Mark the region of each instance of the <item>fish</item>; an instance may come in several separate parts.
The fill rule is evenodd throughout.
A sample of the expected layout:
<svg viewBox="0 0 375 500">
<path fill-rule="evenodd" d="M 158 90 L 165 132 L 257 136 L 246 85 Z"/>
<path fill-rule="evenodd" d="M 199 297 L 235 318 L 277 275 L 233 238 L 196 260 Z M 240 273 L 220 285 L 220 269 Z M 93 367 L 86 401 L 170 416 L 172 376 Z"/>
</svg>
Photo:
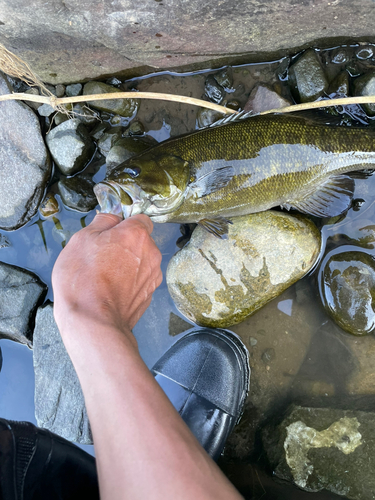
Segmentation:
<svg viewBox="0 0 375 500">
<path fill-rule="evenodd" d="M 153 222 L 197 223 L 217 237 L 226 237 L 232 217 L 264 211 L 279 206 L 287 210 L 294 209 L 302 213 L 320 217 L 330 217 L 342 214 L 351 206 L 356 178 L 349 173 L 363 170 L 365 175 L 370 175 L 375 167 L 375 130 L 370 127 L 359 128 L 334 126 L 301 115 L 275 114 L 236 117 L 222 120 L 218 125 L 169 139 L 118 165 L 105 180 L 97 184 L 94 189 L 102 212 L 115 214 L 125 218 L 141 213 L 148 215 Z"/>
</svg>

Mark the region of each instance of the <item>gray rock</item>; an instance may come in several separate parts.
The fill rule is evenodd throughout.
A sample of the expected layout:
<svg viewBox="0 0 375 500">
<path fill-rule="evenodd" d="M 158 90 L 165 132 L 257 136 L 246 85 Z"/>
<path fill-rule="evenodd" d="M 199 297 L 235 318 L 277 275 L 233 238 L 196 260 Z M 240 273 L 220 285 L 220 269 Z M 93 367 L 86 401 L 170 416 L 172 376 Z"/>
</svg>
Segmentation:
<svg viewBox="0 0 375 500">
<path fill-rule="evenodd" d="M 39 110 L 37 109 L 43 105 L 40 103 L 29 101 L 25 101 L 26 104 L 30 107 L 35 110 Z M 39 92 L 37 88 L 36 88 L 33 87 L 26 90 L 25 93 L 32 95 L 39 96 Z"/>
<path fill-rule="evenodd" d="M 133 99 L 118 99 L 95 101 L 88 101 L 89 105 L 100 111 L 104 111 L 113 114 L 117 114 L 124 117 L 133 117 L 136 113 L 140 102 L 135 98 Z M 119 93 L 121 90 L 101 82 L 93 82 L 95 81 L 86 83 L 83 89 L 83 95 L 110 93 Z"/>
<path fill-rule="evenodd" d="M 66 86 L 62 84 L 58 84 L 55 89 L 56 95 L 56 97 L 60 98 L 64 96 L 65 94 Z"/>
<path fill-rule="evenodd" d="M 27 61 L 42 80 L 54 83 L 76 82 L 122 72 L 120 79 L 135 73 L 128 70 L 152 72 L 154 68 L 176 68 L 189 65 L 191 69 L 204 68 L 209 64 L 216 65 L 238 54 L 238 63 L 242 63 L 247 56 L 250 62 L 259 62 L 259 53 L 263 60 L 276 60 L 285 55 L 286 49 L 296 49 L 310 46 L 312 41 L 325 39 L 328 47 L 332 47 L 332 39 L 360 40 L 364 37 L 368 38 L 373 32 L 373 20 L 375 5 L 369 1 L 357 0 L 340 0 L 338 4 L 320 2 L 315 3 L 313 9 L 310 2 L 270 0 L 265 5 L 256 0 L 240 0 L 234 4 L 228 0 L 219 3 L 215 0 L 190 0 L 171 0 L 167 3 L 152 1 L 140 5 L 129 2 L 99 4 L 82 0 L 61 4 L 61 0 L 51 0 L 47 3 L 40 3 L 37 8 L 31 8 L 29 0 L 21 0 L 16 3 L 8 0 L 0 0 L 0 19 L 1 23 L 0 42 L 10 48 Z M 163 35 L 156 38 L 155 33 Z"/>
<path fill-rule="evenodd" d="M 35 414 L 38 426 L 52 431 L 66 439 L 83 444 L 92 444 L 92 437 L 80 383 L 62 340 L 53 316 L 53 306 L 50 304 L 37 310 L 36 323 L 34 333 L 34 344 L 33 355 L 35 375 Z"/>
<path fill-rule="evenodd" d="M 189 243 L 171 259 L 167 269 L 166 280 L 170 294 L 180 312 L 197 324 L 210 327 L 227 327 L 240 322 L 255 312 L 307 273 L 314 264 L 320 249 L 320 234 L 314 225 L 307 219 L 292 216 L 278 212 L 269 211 L 252 215 L 233 218 L 233 224 L 229 225 L 228 239 L 219 239 L 200 227 L 195 228 Z"/>
<path fill-rule="evenodd" d="M 98 202 L 94 193 L 93 190 L 94 183 L 90 180 L 86 178 L 78 176 L 70 178 L 62 178 L 58 183 L 58 189 L 64 204 L 68 207 L 83 212 L 88 212 L 96 207 Z"/>
<path fill-rule="evenodd" d="M 73 106 L 72 110 L 75 118 L 79 119 L 83 124 L 89 127 L 96 124 L 100 123 L 100 116 L 98 112 L 91 109 L 88 106 L 78 103 Z"/>
<path fill-rule="evenodd" d="M 26 105 L 18 101 L 1 102 L 0 109 L 0 229 L 13 230 L 27 223 L 36 212 L 50 175 L 50 161 L 40 130 L 39 122 L 34 112 Z M 0 72 L 0 95 L 12 92 L 11 88 Z"/>
<path fill-rule="evenodd" d="M 351 500 L 366 500 L 375 499 L 375 480 L 373 472 L 373 465 L 375 458 L 375 449 L 373 437 L 373 425 L 375 414 L 367 412 L 321 408 L 314 408 L 294 406 L 281 424 L 276 427 L 271 426 L 263 433 L 263 442 L 269 459 L 276 475 L 282 479 L 292 481 L 300 488 L 307 491 L 316 492 L 325 489 Z"/>
<path fill-rule="evenodd" d="M 32 340 L 32 324 L 35 314 L 37 306 L 41 301 L 46 293 L 47 287 L 41 282 L 37 276 L 27 270 L 0 262 L 0 338 L 4 338 L 26 344 L 31 348 Z"/>
<path fill-rule="evenodd" d="M 246 105 L 245 103 L 244 111 L 252 111 L 256 113 L 268 110 L 282 108 L 291 105 L 291 102 L 285 99 L 278 94 L 268 86 L 264 84 L 259 84 L 252 90 Z"/>
<path fill-rule="evenodd" d="M 375 332 L 375 313 L 373 299 L 375 284 L 375 261 L 373 257 L 365 252 L 357 251 L 336 252 L 326 255 L 322 263 L 320 271 L 321 297 L 326 310 L 338 325 L 346 331 L 355 335 L 367 335 Z"/>
<path fill-rule="evenodd" d="M 95 151 L 95 147 L 84 125 L 77 119 L 71 119 L 62 123 L 50 131 L 46 139 L 48 146 L 55 162 L 63 174 L 67 175 L 71 175 L 83 169 L 91 159 Z"/>
<path fill-rule="evenodd" d="M 370 73 L 357 78 L 354 81 L 354 95 L 359 96 L 367 96 L 375 94 L 375 73 Z M 370 116 L 375 116 L 375 103 L 369 103 L 367 104 L 363 104 L 361 105 L 365 112 Z"/>
<path fill-rule="evenodd" d="M 45 103 L 46 104 L 42 104 L 39 108 L 38 106 L 38 111 L 39 115 L 44 117 L 48 117 L 55 112 L 55 109 L 51 106 L 50 105 Z"/>
<path fill-rule="evenodd" d="M 124 161 L 136 155 L 140 154 L 148 149 L 153 146 L 157 144 L 156 140 L 149 136 L 130 136 L 128 137 L 124 137 L 116 141 L 114 145 L 110 150 L 106 158 L 107 170 L 107 175 L 118 165 Z"/>
<path fill-rule="evenodd" d="M 107 129 L 109 130 L 104 129 L 101 134 L 101 129 L 98 128 L 98 131 L 96 135 L 100 135 L 98 142 L 98 147 L 101 154 L 106 157 L 111 149 L 118 140 L 122 138 L 123 128 L 118 126 Z"/>
<path fill-rule="evenodd" d="M 289 69 L 289 80 L 291 87 L 296 99 L 303 103 L 304 102 L 314 101 L 323 95 L 328 90 L 328 82 L 321 65 L 314 50 L 310 49 L 305 52 L 302 55 Z"/>
<path fill-rule="evenodd" d="M 83 86 L 79 83 L 75 83 L 77 84 L 72 84 L 67 86 L 65 91 L 67 96 L 69 97 L 81 95 Z"/>
</svg>

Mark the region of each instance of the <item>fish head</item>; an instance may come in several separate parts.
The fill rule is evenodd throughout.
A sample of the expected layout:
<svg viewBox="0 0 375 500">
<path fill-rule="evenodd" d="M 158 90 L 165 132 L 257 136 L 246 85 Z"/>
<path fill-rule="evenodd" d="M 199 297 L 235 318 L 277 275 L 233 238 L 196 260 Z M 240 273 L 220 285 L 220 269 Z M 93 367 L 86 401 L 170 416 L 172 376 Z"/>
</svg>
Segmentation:
<svg viewBox="0 0 375 500">
<path fill-rule="evenodd" d="M 178 207 L 182 202 L 184 194 L 188 186 L 190 174 L 189 163 L 176 156 L 167 154 L 159 155 L 150 151 L 125 161 L 113 170 L 109 177 L 94 187 L 94 191 L 98 199 L 102 213 L 110 213 L 127 218 L 135 214 L 143 213 L 149 216 L 169 213 Z"/>
</svg>

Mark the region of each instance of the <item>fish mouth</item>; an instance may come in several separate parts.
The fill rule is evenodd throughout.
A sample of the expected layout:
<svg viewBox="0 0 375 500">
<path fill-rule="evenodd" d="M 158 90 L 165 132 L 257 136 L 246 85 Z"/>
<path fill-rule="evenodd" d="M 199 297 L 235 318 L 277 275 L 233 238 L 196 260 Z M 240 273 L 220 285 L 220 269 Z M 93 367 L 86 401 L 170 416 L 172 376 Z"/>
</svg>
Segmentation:
<svg viewBox="0 0 375 500">
<path fill-rule="evenodd" d="M 109 181 L 103 181 L 94 186 L 94 192 L 98 200 L 101 209 L 101 213 L 110 213 L 122 217 L 126 219 L 136 214 L 143 213 L 149 204 L 149 201 L 142 196 L 143 191 L 139 186 L 135 185 L 119 186 L 117 183 Z"/>
</svg>

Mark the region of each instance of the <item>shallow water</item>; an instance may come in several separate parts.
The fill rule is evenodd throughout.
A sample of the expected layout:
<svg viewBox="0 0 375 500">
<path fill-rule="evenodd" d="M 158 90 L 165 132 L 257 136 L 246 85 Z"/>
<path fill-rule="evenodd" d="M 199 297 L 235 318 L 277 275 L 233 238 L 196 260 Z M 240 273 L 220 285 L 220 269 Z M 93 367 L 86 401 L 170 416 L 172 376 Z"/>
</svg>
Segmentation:
<svg viewBox="0 0 375 500">
<path fill-rule="evenodd" d="M 249 349 L 252 372 L 251 389 L 246 410 L 240 424 L 230 439 L 221 466 L 246 495 L 251 488 L 240 473 L 233 474 L 233 463 L 238 463 L 238 472 L 253 467 L 248 464 L 257 457 L 260 426 L 269 418 L 278 418 L 291 402 L 346 408 L 373 409 L 372 399 L 375 389 L 375 340 L 372 335 L 365 338 L 354 337 L 344 332 L 328 317 L 321 304 L 317 284 L 318 266 L 310 275 L 291 287 L 253 316 L 229 329 L 241 337 Z M 87 214 L 64 208 L 59 199 L 61 210 L 54 220 L 41 218 L 38 213 L 25 227 L 13 232 L 1 232 L 12 244 L 8 247 L 0 248 L 0 260 L 34 271 L 50 288 L 46 300 L 54 301 L 51 286 L 51 271 L 57 256 L 72 234 L 89 223 L 94 218 L 95 210 Z M 31 351 L 26 347 L 7 340 L 0 340 L 4 360 L 0 378 L 0 415 L 8 419 L 35 421 L 33 396 L 34 380 Z M 151 305 L 134 329 L 142 356 L 149 368 L 188 329 L 194 326 L 178 312 L 170 297 L 164 280 L 154 295 Z M 367 179 L 356 180 L 355 197 L 364 201 L 354 209 L 350 209 L 345 217 L 333 224 L 328 221 L 316 221 L 322 228 L 323 247 L 321 255 L 338 246 L 359 246 L 375 256 L 375 175 Z M 197 127 L 197 109 L 183 104 L 142 101 L 137 118 L 158 141 L 193 130 Z M 233 86 L 236 90 L 227 98 L 236 98 L 243 107 L 254 84 L 259 81 L 275 84 L 283 95 L 288 96 L 287 82 L 279 78 L 284 60 L 271 63 L 233 67 Z M 206 72 L 182 75 L 165 73 L 128 81 L 124 87 L 135 87 L 141 91 L 163 92 L 203 97 Z M 175 243 L 181 237 L 180 226 L 176 224 L 155 224 L 153 236 L 163 255 L 162 268 L 164 276 L 169 260 L 179 248 Z M 253 468 L 253 475 L 263 477 L 261 489 L 256 480 L 252 487 L 253 498 L 302 498 L 312 496 L 291 486 L 284 490 L 272 482 L 265 473 Z M 105 168 L 104 164 L 93 177 L 97 183 L 104 177 Z M 338 496 L 326 493 L 323 497 L 316 493 L 315 498 L 334 499 Z M 325 51 L 323 58 L 329 58 L 331 53 Z M 338 67 L 329 68 L 333 75 Z M 83 447 L 91 452 L 93 447 Z"/>
</svg>

